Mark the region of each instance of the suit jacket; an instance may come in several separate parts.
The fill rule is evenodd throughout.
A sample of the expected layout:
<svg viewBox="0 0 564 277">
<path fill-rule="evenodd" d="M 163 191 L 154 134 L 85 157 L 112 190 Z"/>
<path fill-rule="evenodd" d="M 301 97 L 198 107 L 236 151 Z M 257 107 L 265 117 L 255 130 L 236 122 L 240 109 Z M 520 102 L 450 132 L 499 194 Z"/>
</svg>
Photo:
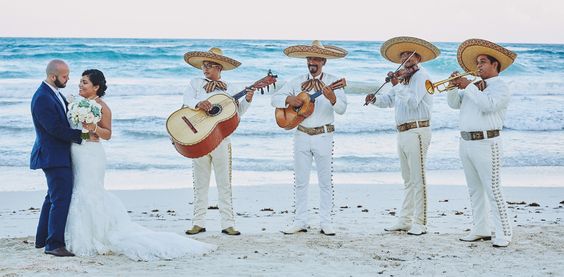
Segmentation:
<svg viewBox="0 0 564 277">
<path fill-rule="evenodd" d="M 67 119 L 65 109 L 51 88 L 43 81 L 33 96 L 31 103 L 31 109 L 33 121 L 36 133 L 36 139 L 31 153 L 30 164 L 31 169 L 59 167 L 71 167 L 70 147 L 72 142 L 81 144 L 81 130 L 72 129 Z M 66 99 L 63 99 L 66 104 Z"/>
</svg>

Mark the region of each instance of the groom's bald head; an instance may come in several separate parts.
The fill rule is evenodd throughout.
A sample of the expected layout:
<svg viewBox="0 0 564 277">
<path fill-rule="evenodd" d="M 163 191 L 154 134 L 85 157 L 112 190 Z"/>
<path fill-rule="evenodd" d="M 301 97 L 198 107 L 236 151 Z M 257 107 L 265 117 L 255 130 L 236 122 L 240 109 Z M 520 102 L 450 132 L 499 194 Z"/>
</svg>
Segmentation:
<svg viewBox="0 0 564 277">
<path fill-rule="evenodd" d="M 53 86 L 60 88 L 65 88 L 66 84 L 69 79 L 69 75 L 70 71 L 68 66 L 63 60 L 55 59 L 49 62 L 46 68 L 46 82 Z"/>
</svg>

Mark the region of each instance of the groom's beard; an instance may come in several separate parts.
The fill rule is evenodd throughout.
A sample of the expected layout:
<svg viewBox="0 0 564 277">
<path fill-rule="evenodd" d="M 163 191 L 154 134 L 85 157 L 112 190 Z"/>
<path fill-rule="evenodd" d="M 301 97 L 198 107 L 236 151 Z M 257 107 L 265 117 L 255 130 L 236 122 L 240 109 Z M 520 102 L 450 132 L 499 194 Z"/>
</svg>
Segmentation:
<svg viewBox="0 0 564 277">
<path fill-rule="evenodd" d="M 64 88 L 66 87 L 66 83 L 63 83 L 59 81 L 58 77 L 57 77 L 54 82 L 54 83 L 57 88 Z"/>
<path fill-rule="evenodd" d="M 318 65 L 310 64 L 308 64 L 308 68 L 310 73 L 313 74 L 317 73 L 318 69 L 319 69 Z"/>
</svg>

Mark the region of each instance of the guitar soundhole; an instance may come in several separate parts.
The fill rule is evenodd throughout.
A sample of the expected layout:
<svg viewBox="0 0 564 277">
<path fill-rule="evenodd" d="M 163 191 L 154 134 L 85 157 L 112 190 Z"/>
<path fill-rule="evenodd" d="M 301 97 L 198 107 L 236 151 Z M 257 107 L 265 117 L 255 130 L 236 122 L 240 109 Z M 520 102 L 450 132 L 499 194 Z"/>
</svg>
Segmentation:
<svg viewBox="0 0 564 277">
<path fill-rule="evenodd" d="M 213 105 L 211 110 L 209 112 L 208 110 L 208 115 L 213 117 L 214 116 L 215 116 L 221 113 L 222 109 L 222 106 L 217 104 L 215 105 Z"/>
</svg>

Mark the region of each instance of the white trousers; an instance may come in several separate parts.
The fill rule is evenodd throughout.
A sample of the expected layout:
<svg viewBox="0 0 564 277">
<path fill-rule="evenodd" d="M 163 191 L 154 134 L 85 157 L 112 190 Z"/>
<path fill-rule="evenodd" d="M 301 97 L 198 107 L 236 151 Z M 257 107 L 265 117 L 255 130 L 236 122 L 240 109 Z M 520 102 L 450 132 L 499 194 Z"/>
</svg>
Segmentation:
<svg viewBox="0 0 564 277">
<path fill-rule="evenodd" d="M 398 133 L 398 151 L 400 160 L 402 175 L 404 182 L 404 198 L 400 214 L 399 223 L 401 225 L 411 226 L 413 224 L 427 225 L 427 193 L 425 175 L 425 164 L 427 153 L 431 138 L 431 131 L 430 127 L 424 127 L 422 128 L 416 128 Z"/>
<path fill-rule="evenodd" d="M 294 225 L 307 226 L 308 216 L 308 190 L 312 161 L 315 160 L 317 172 L 320 194 L 320 207 L 319 211 L 320 217 L 321 227 L 326 226 L 332 223 L 332 219 L 334 202 L 334 194 L 332 178 L 333 140 L 333 133 L 325 133 L 311 136 L 300 131 L 296 131 L 294 138 L 294 202 L 295 210 Z"/>
<path fill-rule="evenodd" d="M 500 169 L 501 141 L 499 137 L 490 139 L 471 141 L 466 141 L 460 138 L 460 155 L 464 169 L 466 179 L 472 206 L 473 220 L 473 225 L 472 234 L 482 236 L 491 236 L 490 223 L 488 216 L 490 208 L 493 216 L 493 222 L 496 237 L 502 237 L 511 242 L 512 231 L 507 212 L 507 208 L 501 190 Z"/>
<path fill-rule="evenodd" d="M 222 229 L 230 227 L 234 227 L 234 220 L 232 200 L 231 174 L 232 172 L 232 156 L 230 140 L 227 138 L 215 149 L 207 155 L 193 160 L 193 178 L 194 200 L 194 215 L 193 224 L 201 227 L 205 227 L 205 218 L 208 207 L 208 193 L 212 166 L 213 166 L 218 192 L 218 206 L 221 217 L 221 223 Z"/>
</svg>

